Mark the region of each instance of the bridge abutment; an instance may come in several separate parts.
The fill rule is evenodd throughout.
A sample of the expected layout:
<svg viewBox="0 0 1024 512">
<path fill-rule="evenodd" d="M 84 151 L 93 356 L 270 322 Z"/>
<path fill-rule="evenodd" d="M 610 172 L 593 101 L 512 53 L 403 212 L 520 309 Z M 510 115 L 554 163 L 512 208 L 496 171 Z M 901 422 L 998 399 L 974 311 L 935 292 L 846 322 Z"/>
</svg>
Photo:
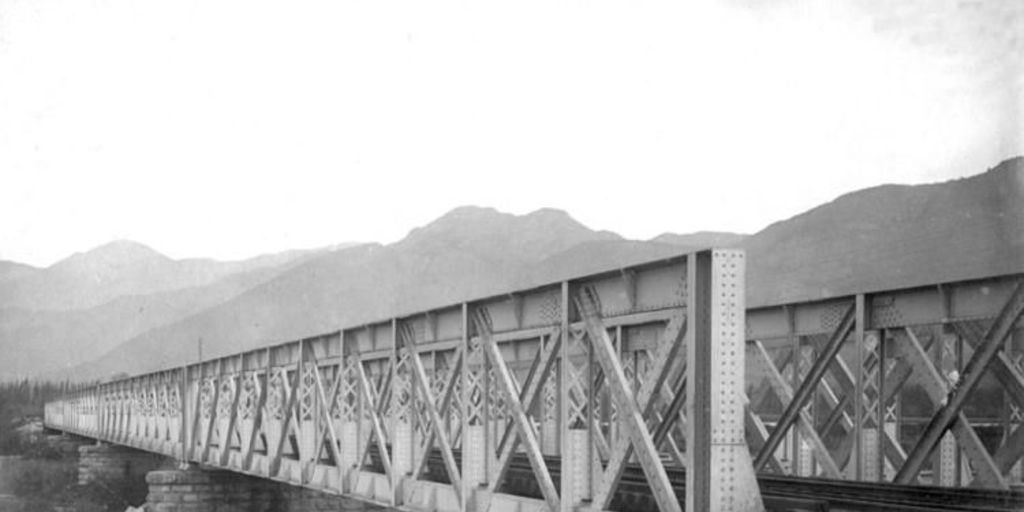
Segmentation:
<svg viewBox="0 0 1024 512">
<path fill-rule="evenodd" d="M 79 456 L 78 467 L 78 484 L 83 485 L 96 482 L 108 483 L 129 481 L 135 479 L 141 482 L 148 472 L 165 467 L 169 467 L 174 461 L 164 456 L 124 446 L 108 444 L 92 444 L 78 447 Z"/>
</svg>

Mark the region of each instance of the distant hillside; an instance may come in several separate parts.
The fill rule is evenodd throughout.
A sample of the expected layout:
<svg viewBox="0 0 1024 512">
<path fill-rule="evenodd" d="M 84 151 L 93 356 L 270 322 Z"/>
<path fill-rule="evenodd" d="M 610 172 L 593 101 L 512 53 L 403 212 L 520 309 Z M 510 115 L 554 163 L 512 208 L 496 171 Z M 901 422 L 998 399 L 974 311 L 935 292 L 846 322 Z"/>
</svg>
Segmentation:
<svg viewBox="0 0 1024 512">
<path fill-rule="evenodd" d="M 657 259 L 665 258 L 705 247 L 681 247 L 677 245 L 660 243 L 626 240 L 603 240 L 582 243 L 545 259 L 525 270 L 516 281 L 518 285 L 524 288 L 541 285 L 556 281 L 600 272 L 611 269 L 621 268 Z"/>
<path fill-rule="evenodd" d="M 38 271 L 39 269 L 35 267 L 21 263 L 3 260 L 0 260 L 0 283 L 7 281 L 26 277 Z"/>
<path fill-rule="evenodd" d="M 701 231 L 691 234 L 685 234 L 665 233 L 656 237 L 650 241 L 654 242 L 694 248 L 723 247 L 734 247 L 742 243 L 749 235 L 724 232 L 720 232 Z"/>
<path fill-rule="evenodd" d="M 158 293 L 207 285 L 230 275 L 266 267 L 279 266 L 302 257 L 309 251 L 290 251 L 286 253 L 263 256 L 237 262 L 223 262 L 205 259 L 173 260 L 140 243 L 120 239 L 83 253 L 77 253 L 46 268 L 26 273 L 18 278 L 7 280 L 0 289 L 0 308 L 13 308 L 27 310 L 69 310 L 91 308 L 105 303 L 117 297 Z"/>
<path fill-rule="evenodd" d="M 370 321 L 403 312 L 413 312 L 462 300 L 507 291 L 532 267 L 544 259 L 585 242 L 621 240 L 617 235 L 590 230 L 561 211 L 543 210 L 519 217 L 487 208 L 462 207 L 421 228 L 415 229 L 404 239 L 388 246 L 368 245 L 323 255 L 296 267 L 230 301 L 163 328 L 156 329 L 134 338 L 84 370 L 89 375 L 106 375 L 119 370 L 124 359 L 141 361 L 148 368 L 160 368 L 195 356 L 197 339 L 204 338 L 204 354 L 223 354 L 334 330 L 341 326 Z"/>
<path fill-rule="evenodd" d="M 1024 158 L 1015 158 L 1004 162 L 985 173 L 944 183 L 911 186 L 885 185 L 851 193 L 787 220 L 778 222 L 745 240 L 740 246 L 747 250 L 748 272 L 748 306 L 813 299 L 854 293 L 959 280 L 1024 271 Z"/>
<path fill-rule="evenodd" d="M 31 275 L 21 281 L 51 288 L 37 291 L 31 301 L 37 301 L 48 296 L 71 296 L 88 298 L 78 303 L 87 304 L 110 298 L 98 305 L 75 309 L 53 308 L 27 309 L 20 307 L 0 307 L 0 379 L 56 371 L 93 359 L 128 339 L 155 328 L 172 323 L 221 303 L 326 250 L 290 251 L 286 253 L 267 255 L 236 262 L 217 262 L 210 260 L 185 260 L 183 267 L 207 266 L 216 269 L 206 275 L 220 275 L 205 284 L 150 293 L 132 294 L 139 291 L 162 287 L 150 280 L 166 279 L 159 269 L 176 268 L 180 263 L 133 242 L 116 242 L 86 253 L 73 256 L 46 269 L 34 269 Z M 74 269 L 93 268 L 97 277 L 92 280 L 67 279 L 68 275 L 82 275 Z M 12 296 L 21 288 L 11 288 L 9 283 L 1 283 L 0 292 Z M 146 273 L 147 267 L 159 270 L 150 275 Z"/>
<path fill-rule="evenodd" d="M 145 295 L 135 295 L 119 297 L 101 305 L 86 309 L 54 311 L 35 311 L 16 309 L 0 309 L 0 355 L 0 378 L 5 375 L 22 375 L 28 368 L 37 373 L 64 369 L 92 359 L 110 350 L 122 342 L 154 328 L 169 324 L 214 306 L 234 297 L 284 270 L 283 266 L 265 267 L 236 273 L 207 285 Z"/>
<path fill-rule="evenodd" d="M 133 373 L 176 365 L 195 357 L 197 339 L 204 339 L 204 354 L 210 357 L 331 331 L 340 328 L 536 284 L 614 268 L 709 246 L 739 246 L 748 253 L 748 305 L 754 306 L 1024 271 L 1024 160 L 1017 158 L 978 176 L 939 184 L 912 186 L 883 186 L 852 193 L 749 236 L 710 232 L 687 235 L 663 235 L 652 241 L 629 241 L 612 233 L 590 230 L 559 210 L 542 210 L 519 217 L 484 208 L 461 207 L 388 246 L 366 245 L 313 257 L 229 300 L 172 323 L 142 333 L 89 364 L 74 370 L 75 376 L 106 376 L 126 369 L 123 361 L 132 361 Z"/>
</svg>

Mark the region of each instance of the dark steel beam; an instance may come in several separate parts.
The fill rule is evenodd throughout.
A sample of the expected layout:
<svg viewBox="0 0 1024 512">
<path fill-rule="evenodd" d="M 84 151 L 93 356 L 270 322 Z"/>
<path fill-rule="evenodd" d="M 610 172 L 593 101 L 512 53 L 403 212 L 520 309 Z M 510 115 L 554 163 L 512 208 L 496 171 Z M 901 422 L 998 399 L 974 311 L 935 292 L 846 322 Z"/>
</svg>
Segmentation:
<svg viewBox="0 0 1024 512">
<path fill-rule="evenodd" d="M 766 464 L 770 455 L 777 449 L 785 434 L 799 416 L 801 410 L 813 394 L 819 382 L 824 375 L 828 366 L 839 351 L 843 343 L 853 328 L 855 307 L 849 307 L 839 324 L 813 364 L 802 384 L 786 408 L 768 439 L 755 458 L 754 463 L 754 471 L 760 471 Z"/>
<path fill-rule="evenodd" d="M 896 483 L 910 483 L 916 477 L 928 456 L 959 414 L 968 396 L 980 382 L 984 372 L 999 351 L 1024 310 L 1024 283 L 1018 281 L 1016 288 L 966 366 L 957 383 L 947 396 L 945 402 L 926 427 L 921 437 L 909 454 L 906 462 L 900 469 L 895 478 Z"/>
</svg>

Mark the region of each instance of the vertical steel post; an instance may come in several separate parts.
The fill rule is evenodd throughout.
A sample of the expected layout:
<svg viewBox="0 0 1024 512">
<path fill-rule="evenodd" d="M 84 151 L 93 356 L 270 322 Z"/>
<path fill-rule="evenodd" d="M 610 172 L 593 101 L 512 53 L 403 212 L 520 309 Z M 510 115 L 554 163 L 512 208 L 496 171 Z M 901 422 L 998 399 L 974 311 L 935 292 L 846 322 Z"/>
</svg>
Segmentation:
<svg viewBox="0 0 1024 512">
<path fill-rule="evenodd" d="M 400 394 L 397 369 L 398 347 L 397 319 L 393 318 L 391 322 L 391 349 L 389 355 L 389 362 L 392 374 L 390 400 L 389 405 L 384 409 L 388 414 L 387 421 L 391 444 L 390 456 L 391 460 L 391 490 L 389 504 L 393 507 L 400 504 L 399 487 L 402 472 L 398 455 L 400 451 L 397 446 L 398 442 L 397 428 L 398 422 L 396 411 Z M 381 440 L 382 445 L 385 440 Z"/>
<path fill-rule="evenodd" d="M 469 401 L 470 394 L 468 389 L 469 329 L 468 304 L 464 302 L 461 306 L 461 350 L 463 355 L 461 359 L 462 370 L 459 376 L 459 387 L 460 395 L 459 404 L 461 408 L 459 416 L 460 424 L 461 463 L 460 472 L 462 476 L 460 493 L 462 497 L 460 501 L 460 512 L 468 512 L 469 505 L 473 497 L 470 485 L 476 485 L 476 478 L 467 474 L 469 454 L 469 412 L 470 408 Z M 457 371 L 453 367 L 451 371 Z"/>
<path fill-rule="evenodd" d="M 717 250 L 700 252 L 690 255 L 687 262 L 687 362 L 688 382 L 687 387 L 686 512 L 720 511 L 750 512 L 764 510 L 744 430 L 745 318 L 745 260 L 743 251 Z"/>
<path fill-rule="evenodd" d="M 787 326 L 787 331 L 791 348 L 790 362 L 791 374 L 791 383 L 792 389 L 799 389 L 800 384 L 801 347 L 800 338 L 796 333 L 794 311 L 789 305 L 783 306 L 785 314 Z M 790 474 L 799 476 L 803 470 L 801 466 L 801 450 L 802 442 L 799 429 L 793 428 L 789 431 L 792 439 L 792 444 L 790 452 Z"/>
<path fill-rule="evenodd" d="M 886 353 L 887 349 L 886 332 L 883 328 L 877 331 L 877 355 L 876 388 L 877 392 L 876 399 L 876 427 L 877 431 L 876 458 L 875 474 L 878 481 L 885 481 L 886 458 L 883 448 L 885 437 L 889 435 L 886 419 L 887 407 L 885 382 L 887 371 Z"/>
<path fill-rule="evenodd" d="M 855 411 L 855 418 L 853 431 L 854 439 L 854 449 L 852 454 L 853 470 L 853 480 L 861 481 L 863 473 L 863 435 L 864 405 L 864 363 L 865 357 L 864 350 L 866 322 L 866 312 L 865 295 L 857 294 L 855 298 L 855 333 L 854 340 L 856 344 L 856 375 L 854 395 Z"/>
<path fill-rule="evenodd" d="M 595 431 L 595 426 L 600 427 L 602 419 L 595 412 L 597 408 L 597 398 L 594 383 L 595 373 L 593 369 L 597 363 L 592 349 L 587 351 L 587 368 L 585 372 L 585 381 L 587 385 L 586 396 L 587 404 L 586 409 L 589 420 L 586 425 L 586 448 L 581 466 L 586 467 L 586 472 L 581 472 L 582 481 L 581 497 L 589 500 L 593 493 L 593 473 L 591 464 L 595 457 L 595 436 L 601 435 L 600 430 Z M 621 360 L 620 355 L 616 351 L 616 356 Z M 601 408 L 602 413 L 605 408 Z"/>
<path fill-rule="evenodd" d="M 562 455 L 562 467 L 566 468 L 571 456 L 569 433 L 569 396 L 570 388 L 569 375 L 569 352 L 571 335 L 570 328 L 570 297 L 569 282 L 564 280 L 561 284 L 561 334 L 563 338 L 560 347 L 558 391 L 559 403 L 559 451 Z M 561 512 L 573 512 L 573 505 L 571 497 L 572 476 L 568 470 L 562 470 L 560 477 Z"/>
<path fill-rule="evenodd" d="M 686 483 L 686 512 L 711 511 L 711 382 L 714 377 L 711 373 L 711 335 L 710 331 L 711 271 L 712 258 L 709 251 L 689 255 L 687 262 L 687 320 L 688 330 L 686 336 L 688 382 L 686 408 L 686 454 L 687 460 Z"/>
<path fill-rule="evenodd" d="M 189 395 L 188 391 L 189 367 L 186 363 L 181 370 L 181 376 L 179 388 L 180 420 L 179 442 L 181 443 L 179 455 L 179 462 L 183 464 L 188 463 L 188 446 L 191 439 L 189 429 L 190 422 L 189 411 Z"/>
</svg>

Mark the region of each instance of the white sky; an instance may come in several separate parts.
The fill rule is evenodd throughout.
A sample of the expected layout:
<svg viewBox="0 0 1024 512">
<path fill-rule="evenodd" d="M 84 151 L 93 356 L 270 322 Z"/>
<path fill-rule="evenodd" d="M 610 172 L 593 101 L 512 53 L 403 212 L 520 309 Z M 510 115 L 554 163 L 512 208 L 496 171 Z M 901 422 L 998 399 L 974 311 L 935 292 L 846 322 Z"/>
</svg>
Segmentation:
<svg viewBox="0 0 1024 512">
<path fill-rule="evenodd" d="M 591 227 L 644 239 L 666 231 L 724 230 L 750 233 L 854 189 L 885 183 L 926 183 L 980 172 L 1024 150 L 1024 14 L 1016 1 L 975 3 L 929 0 L 908 2 L 732 0 L 724 3 L 703 1 L 283 0 L 0 0 L 0 258 L 43 265 L 119 237 L 138 240 L 174 257 L 208 256 L 224 259 L 353 240 L 391 242 L 458 205 L 479 204 L 519 214 L 544 206 L 561 208 Z"/>
</svg>

